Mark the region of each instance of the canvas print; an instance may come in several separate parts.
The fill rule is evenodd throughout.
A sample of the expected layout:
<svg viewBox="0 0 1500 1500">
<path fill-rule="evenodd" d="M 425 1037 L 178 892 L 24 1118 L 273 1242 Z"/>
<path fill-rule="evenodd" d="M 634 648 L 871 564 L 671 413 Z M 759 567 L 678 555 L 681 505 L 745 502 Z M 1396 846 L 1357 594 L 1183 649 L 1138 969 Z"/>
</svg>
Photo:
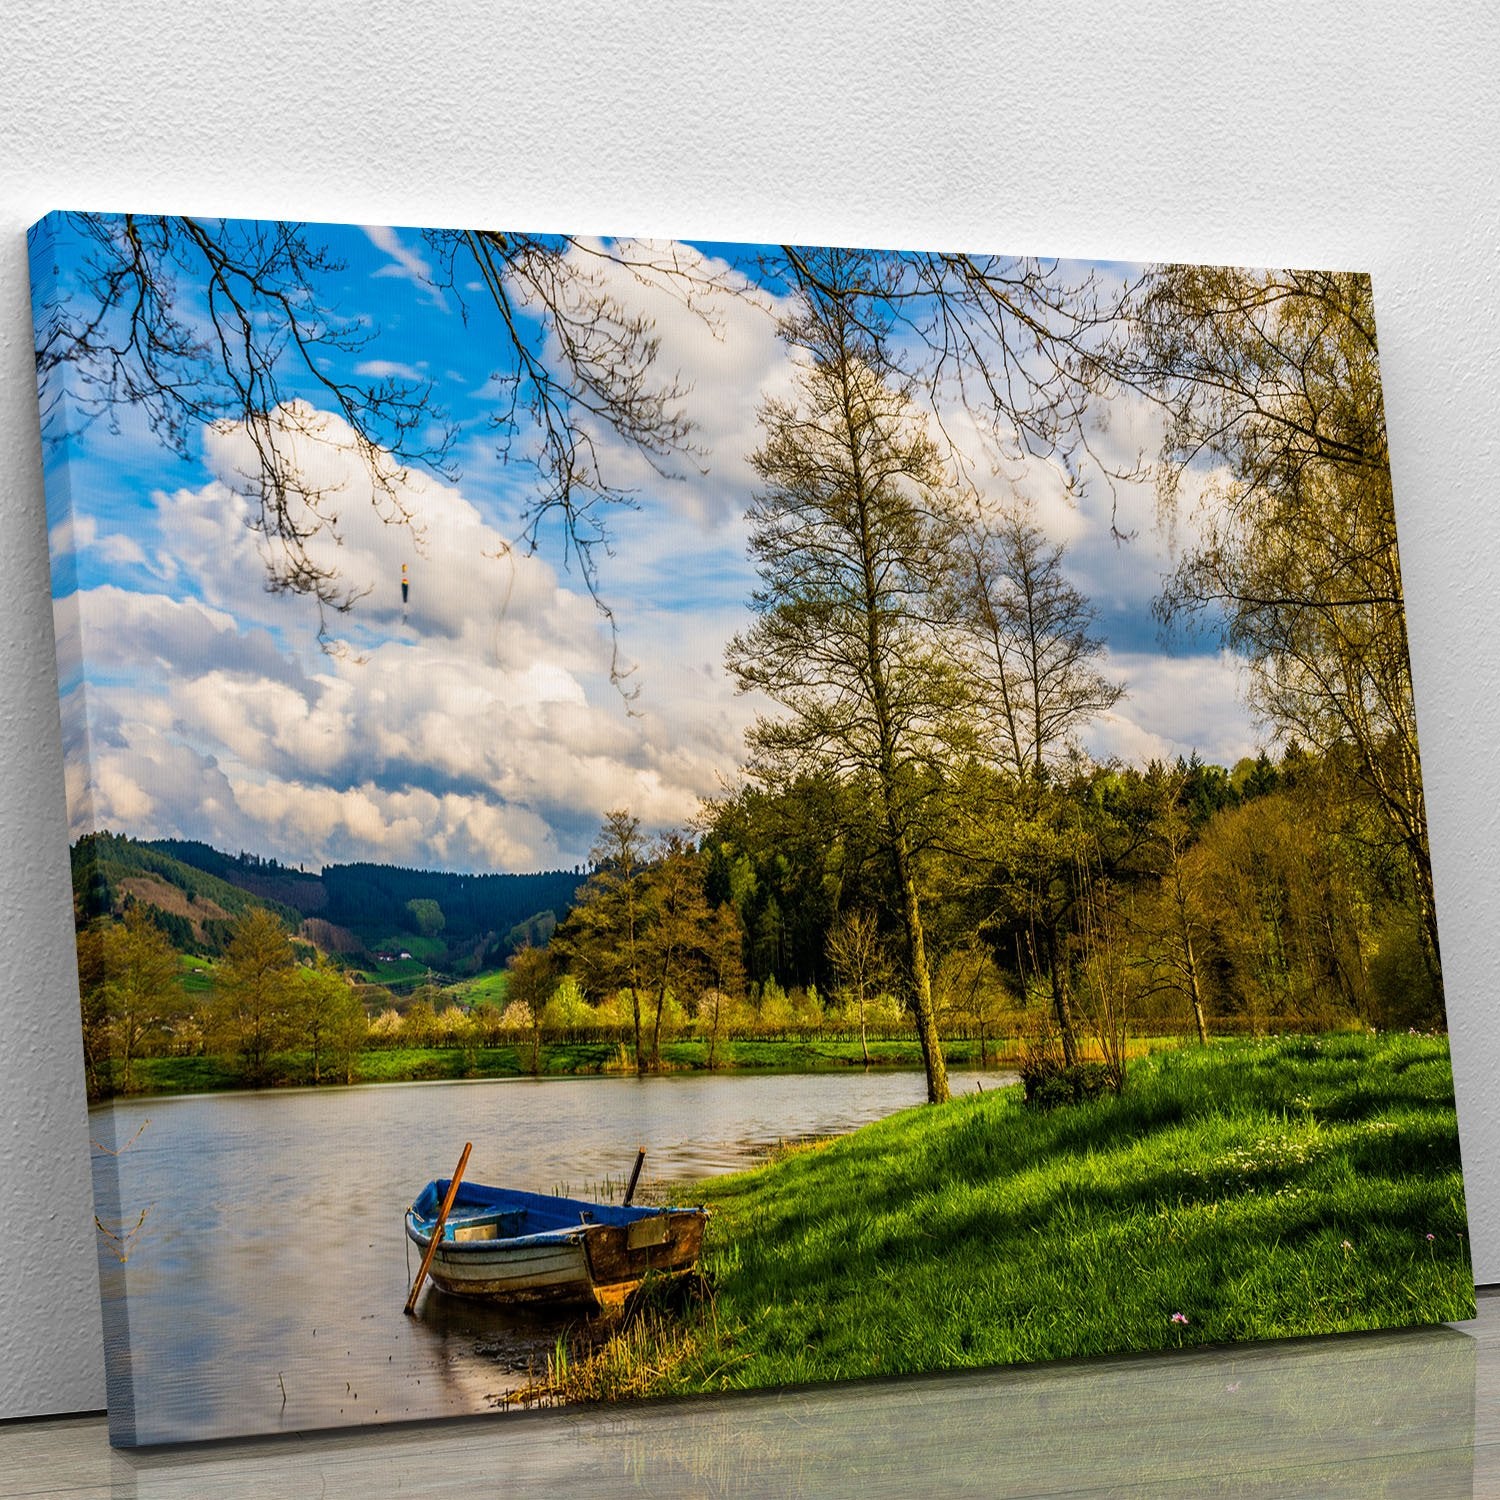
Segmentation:
<svg viewBox="0 0 1500 1500">
<path fill-rule="evenodd" d="M 830 1381 L 1464 1319 L 1474 1304 L 1371 286 L 1361 273 L 1054 260 L 998 255 L 58 212 L 32 230 L 31 253 L 111 1438 L 125 1445 Z"/>
</svg>

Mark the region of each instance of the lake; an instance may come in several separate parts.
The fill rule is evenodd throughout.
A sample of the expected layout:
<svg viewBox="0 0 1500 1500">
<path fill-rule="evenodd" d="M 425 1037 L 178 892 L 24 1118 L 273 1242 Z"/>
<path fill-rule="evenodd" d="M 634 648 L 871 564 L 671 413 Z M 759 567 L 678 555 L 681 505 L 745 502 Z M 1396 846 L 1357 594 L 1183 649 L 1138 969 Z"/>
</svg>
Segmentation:
<svg viewBox="0 0 1500 1500">
<path fill-rule="evenodd" d="M 109 1403 L 115 1441 L 146 1443 L 450 1416 L 490 1409 L 542 1366 L 566 1320 L 466 1303 L 425 1289 L 416 1319 L 401 1312 L 417 1261 L 403 1233 L 404 1210 L 429 1179 L 450 1176 L 466 1139 L 475 1144 L 466 1175 L 472 1181 L 584 1197 L 628 1174 L 638 1144 L 647 1147 L 646 1183 L 685 1182 L 745 1167 L 778 1141 L 845 1132 L 926 1098 L 920 1072 L 847 1073 L 532 1079 L 407 1084 L 148 1099 L 115 1103 L 91 1112 L 100 1218 L 124 1248 L 123 1267 L 107 1241 L 101 1251 L 112 1374 Z M 950 1076 L 955 1094 L 1014 1082 L 1014 1074 L 959 1072 Z"/>
</svg>

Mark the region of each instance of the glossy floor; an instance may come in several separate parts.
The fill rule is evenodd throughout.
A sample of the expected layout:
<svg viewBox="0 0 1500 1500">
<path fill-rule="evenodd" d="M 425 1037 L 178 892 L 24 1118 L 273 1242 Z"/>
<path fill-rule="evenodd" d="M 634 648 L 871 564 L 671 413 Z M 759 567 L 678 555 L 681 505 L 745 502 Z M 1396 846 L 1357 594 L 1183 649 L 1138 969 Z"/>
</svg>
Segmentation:
<svg viewBox="0 0 1500 1500">
<path fill-rule="evenodd" d="M 0 1500 L 47 1496 L 51 1500 L 187 1500 L 202 1496 L 571 1496 L 789 1496 L 793 1495 L 1051 1497 L 1351 1497 L 1500 1497 L 1500 1289 L 1480 1293 L 1478 1322 L 1442 1328 L 1282 1343 L 592 1411 L 558 1411 L 393 1428 L 119 1453 L 108 1449 L 102 1416 L 0 1424 Z"/>
</svg>

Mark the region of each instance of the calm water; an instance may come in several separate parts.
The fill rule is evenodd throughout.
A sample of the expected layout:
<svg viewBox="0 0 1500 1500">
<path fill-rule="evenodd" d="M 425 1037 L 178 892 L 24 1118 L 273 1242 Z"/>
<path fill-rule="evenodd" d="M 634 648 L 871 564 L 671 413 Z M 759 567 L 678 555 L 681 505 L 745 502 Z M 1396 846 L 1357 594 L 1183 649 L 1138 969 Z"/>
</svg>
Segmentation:
<svg viewBox="0 0 1500 1500">
<path fill-rule="evenodd" d="M 627 1174 L 637 1144 L 647 1147 L 647 1181 L 687 1181 L 740 1168 L 781 1139 L 846 1131 L 924 1099 L 920 1073 L 878 1073 L 720 1077 L 592 1078 L 420 1084 L 159 1099 L 121 1104 L 93 1112 L 96 1139 L 120 1153 L 94 1152 L 102 1220 L 122 1235 L 145 1219 L 127 1243 L 126 1266 L 102 1253 L 111 1351 L 122 1349 L 121 1294 L 126 1300 L 137 1443 L 457 1415 L 486 1409 L 520 1384 L 553 1347 L 561 1324 L 544 1316 L 507 1313 L 424 1291 L 416 1319 L 401 1313 L 412 1274 L 402 1222 L 405 1209 L 428 1179 L 450 1174 L 466 1139 L 475 1143 L 466 1177 L 477 1182 L 590 1197 L 598 1185 Z M 955 1093 L 1013 1081 L 1007 1074 L 953 1074 Z"/>
</svg>

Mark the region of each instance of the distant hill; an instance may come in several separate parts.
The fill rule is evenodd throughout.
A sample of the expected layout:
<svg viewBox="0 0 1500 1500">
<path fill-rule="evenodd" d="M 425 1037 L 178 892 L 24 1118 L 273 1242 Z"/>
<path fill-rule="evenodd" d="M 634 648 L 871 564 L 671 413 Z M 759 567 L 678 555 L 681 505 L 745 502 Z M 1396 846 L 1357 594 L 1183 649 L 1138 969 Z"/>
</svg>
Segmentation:
<svg viewBox="0 0 1500 1500">
<path fill-rule="evenodd" d="M 256 854 L 230 855 L 198 841 L 172 840 L 135 841 L 97 834 L 96 840 L 110 840 L 110 870 L 121 864 L 125 847 L 139 864 L 151 857 L 190 874 L 169 882 L 185 890 L 194 878 L 206 882 L 203 891 L 227 889 L 279 911 L 293 922 L 311 917 L 303 934 L 319 944 L 349 954 L 362 945 L 370 950 L 423 945 L 434 964 L 468 969 L 500 962 L 522 935 L 550 929 L 566 915 L 586 877 L 575 870 L 529 874 L 457 874 L 368 863 L 325 866 L 317 875 Z M 416 942 L 399 943 L 403 933 Z"/>
<path fill-rule="evenodd" d="M 326 866 L 321 874 L 328 905 L 319 914 L 333 923 L 356 930 L 418 930 L 409 908 L 412 902 L 435 902 L 443 915 L 442 937 L 450 944 L 468 942 L 490 935 L 502 937 L 540 913 L 550 910 L 559 920 L 572 906 L 585 877 L 573 872 L 467 875 L 425 871 L 373 864 Z"/>
<path fill-rule="evenodd" d="M 219 878 L 264 900 L 293 908 L 304 915 L 320 914 L 327 903 L 326 891 L 318 875 L 307 873 L 278 861 L 242 852 L 233 857 L 199 841 L 163 839 L 147 841 L 143 845 Z"/>
<path fill-rule="evenodd" d="M 172 856 L 156 845 L 105 832 L 82 837 L 72 849 L 72 876 L 75 912 L 80 923 L 102 915 L 119 915 L 133 902 L 146 906 L 176 947 L 185 952 L 215 954 L 224 950 L 234 921 L 252 906 L 268 907 L 295 931 L 301 924 L 301 914 L 291 906 L 259 896 L 190 863 Z"/>
</svg>

